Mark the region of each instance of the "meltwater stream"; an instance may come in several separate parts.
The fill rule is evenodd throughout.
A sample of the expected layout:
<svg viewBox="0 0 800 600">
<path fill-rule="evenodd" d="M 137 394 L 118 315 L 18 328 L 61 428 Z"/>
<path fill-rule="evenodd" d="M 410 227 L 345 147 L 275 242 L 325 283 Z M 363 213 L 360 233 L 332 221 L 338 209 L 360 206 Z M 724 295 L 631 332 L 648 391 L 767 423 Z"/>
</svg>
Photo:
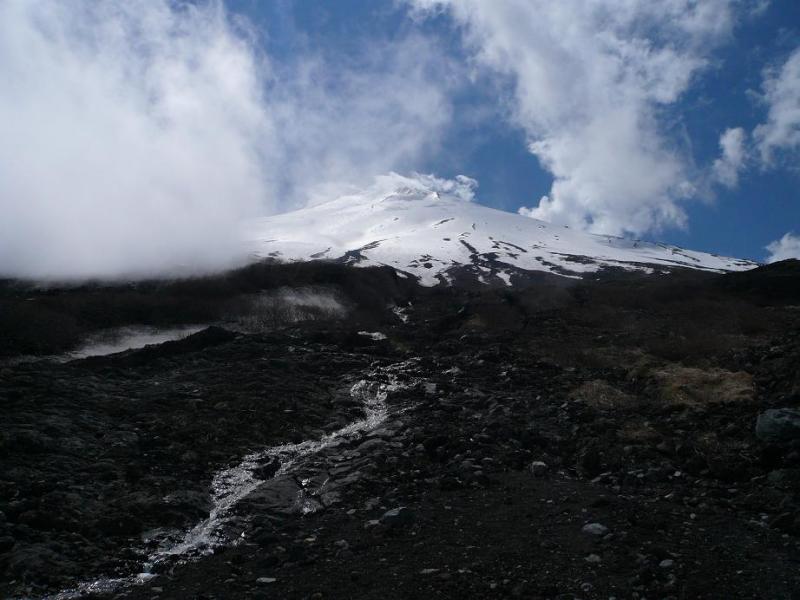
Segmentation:
<svg viewBox="0 0 800 600">
<path fill-rule="evenodd" d="M 306 459 L 325 449 L 353 439 L 376 428 L 385 421 L 388 415 L 387 396 L 393 391 L 409 387 L 418 382 L 401 383 L 398 376 L 414 363 L 413 359 L 374 370 L 369 379 L 361 379 L 350 388 L 350 395 L 362 404 L 364 417 L 318 439 L 269 447 L 246 456 L 235 466 L 221 470 L 214 476 L 211 486 L 212 508 L 208 517 L 186 532 L 181 539 L 149 555 L 143 566 L 143 572 L 123 578 L 101 578 L 81 583 L 74 588 L 46 597 L 46 600 L 71 600 L 94 594 L 113 592 L 129 586 L 145 582 L 154 577 L 158 566 L 170 560 L 189 560 L 212 553 L 215 548 L 239 541 L 226 536 L 224 529 L 236 505 L 268 480 L 292 472 Z M 253 472 L 275 460 L 279 461 L 279 468 L 269 479 L 260 479 Z M 303 498 L 298 495 L 299 513 L 310 512 L 302 506 Z"/>
<path fill-rule="evenodd" d="M 308 440 L 295 444 L 286 444 L 272 447 L 246 456 L 238 465 L 218 472 L 212 482 L 212 508 L 208 518 L 189 531 L 180 542 L 151 556 L 148 567 L 152 567 L 169 557 L 207 553 L 217 546 L 225 543 L 226 539 L 222 530 L 227 515 L 233 507 L 265 481 L 256 477 L 253 472 L 272 459 L 278 459 L 280 466 L 272 478 L 288 473 L 303 459 L 354 435 L 373 429 L 385 420 L 387 415 L 386 401 L 388 390 L 386 385 L 362 380 L 352 386 L 350 394 L 363 403 L 365 417 L 316 440 Z"/>
</svg>

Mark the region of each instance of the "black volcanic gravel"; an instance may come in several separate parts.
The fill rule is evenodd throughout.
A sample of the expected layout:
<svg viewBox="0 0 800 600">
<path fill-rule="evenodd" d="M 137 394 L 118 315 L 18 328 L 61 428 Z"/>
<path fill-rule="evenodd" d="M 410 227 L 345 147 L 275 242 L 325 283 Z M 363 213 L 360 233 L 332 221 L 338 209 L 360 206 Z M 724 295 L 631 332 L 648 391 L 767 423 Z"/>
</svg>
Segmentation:
<svg viewBox="0 0 800 600">
<path fill-rule="evenodd" d="M 798 268 L 781 274 L 780 294 L 773 294 L 775 271 L 767 268 L 746 278 L 681 276 L 603 281 L 568 288 L 542 285 L 520 290 L 419 290 L 406 322 L 381 326 L 385 341 L 359 335 L 363 321 L 302 324 L 267 334 L 236 334 L 213 328 L 186 340 L 113 356 L 66 363 L 36 362 L 0 367 L 0 597 L 39 597 L 97 576 L 132 575 L 140 569 L 147 531 L 165 528 L 186 529 L 208 515 L 208 487 L 215 472 L 268 445 L 314 439 L 360 417 L 362 407 L 347 393 L 353 382 L 402 363 L 404 386 L 388 393 L 389 417 L 375 431 L 319 452 L 289 474 L 267 482 L 237 507 L 239 544 L 186 564 L 172 564 L 146 583 L 108 593 L 106 597 L 211 599 L 234 598 L 800 598 L 800 439 L 773 447 L 755 436 L 756 417 L 767 409 L 800 407 L 800 289 Z M 288 509 L 290 496 L 303 488 L 317 510 L 304 515 Z"/>
</svg>

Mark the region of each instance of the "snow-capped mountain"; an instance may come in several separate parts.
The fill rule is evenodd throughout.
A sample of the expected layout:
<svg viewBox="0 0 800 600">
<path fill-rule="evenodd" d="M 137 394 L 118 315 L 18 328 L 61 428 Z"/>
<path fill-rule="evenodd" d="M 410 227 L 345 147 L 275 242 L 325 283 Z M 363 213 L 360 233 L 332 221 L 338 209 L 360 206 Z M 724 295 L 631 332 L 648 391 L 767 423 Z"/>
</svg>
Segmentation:
<svg viewBox="0 0 800 600">
<path fill-rule="evenodd" d="M 402 275 L 414 277 L 427 286 L 450 282 L 455 273 L 471 272 L 482 283 L 501 280 L 510 285 L 512 276 L 521 272 L 547 272 L 576 278 L 610 267 L 647 271 L 680 267 L 716 271 L 746 270 L 755 267 L 756 263 L 664 245 L 604 235 L 595 235 L 515 214 L 492 209 L 472 202 L 472 182 L 466 178 L 447 181 L 428 176 L 408 178 L 393 174 L 378 179 L 374 186 L 365 191 L 285 214 L 259 219 L 249 224 L 246 235 L 250 249 L 256 259 L 269 257 L 287 261 L 336 260 L 357 266 L 389 265 Z"/>
</svg>

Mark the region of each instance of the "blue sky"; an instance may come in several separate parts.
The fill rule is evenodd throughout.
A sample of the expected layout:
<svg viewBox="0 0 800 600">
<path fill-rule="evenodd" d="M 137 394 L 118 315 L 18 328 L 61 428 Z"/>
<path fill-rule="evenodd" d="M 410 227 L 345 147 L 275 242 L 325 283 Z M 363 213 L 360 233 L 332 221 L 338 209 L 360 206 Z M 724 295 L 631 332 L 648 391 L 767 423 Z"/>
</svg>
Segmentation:
<svg viewBox="0 0 800 600">
<path fill-rule="evenodd" d="M 638 237 L 736 257 L 770 261 L 800 255 L 800 4 L 794 0 L 160 0 L 56 1 L 4 0 L 0 8 L 0 275 L 43 277 L 113 276 L 227 268 L 241 258 L 241 222 L 306 206 L 371 186 L 375 177 L 393 171 L 406 175 L 416 172 L 451 178 L 462 174 L 478 180 L 477 201 L 496 208 L 597 233 Z"/>
<path fill-rule="evenodd" d="M 719 153 L 719 136 L 729 127 L 741 127 L 750 132 L 765 119 L 767 108 L 759 98 L 765 69 L 778 65 L 800 45 L 800 3 L 774 0 L 755 16 L 740 16 L 730 35 L 709 55 L 711 66 L 700 71 L 679 100 L 665 109 L 672 128 L 680 132 L 681 142 L 687 145 L 689 158 L 698 166 L 711 164 Z M 402 3 L 365 0 L 260 2 L 256 0 L 229 0 L 230 10 L 247 16 L 257 26 L 273 59 L 291 61 L 293 53 L 305 53 L 309 48 L 334 58 L 366 52 L 371 44 L 417 32 L 435 38 L 456 62 L 469 61 L 457 24 L 445 12 L 424 20 L 410 18 L 408 7 Z M 461 172 L 480 181 L 478 200 L 495 208 L 512 211 L 533 204 L 549 190 L 553 177 L 526 148 L 526 135 L 522 128 L 502 117 L 506 108 L 498 99 L 497 91 L 484 79 L 458 90 L 454 99 L 455 111 L 486 111 L 478 122 L 456 116 L 444 136 L 439 154 L 427 158 L 420 168 L 448 178 Z M 764 246 L 791 230 L 800 231 L 800 164 L 795 153 L 781 167 L 765 169 L 756 165 L 745 170 L 734 190 L 716 186 L 709 197 L 682 202 L 689 220 L 685 228 L 669 226 L 641 233 L 645 237 L 706 251 L 763 260 L 767 254 Z"/>
</svg>

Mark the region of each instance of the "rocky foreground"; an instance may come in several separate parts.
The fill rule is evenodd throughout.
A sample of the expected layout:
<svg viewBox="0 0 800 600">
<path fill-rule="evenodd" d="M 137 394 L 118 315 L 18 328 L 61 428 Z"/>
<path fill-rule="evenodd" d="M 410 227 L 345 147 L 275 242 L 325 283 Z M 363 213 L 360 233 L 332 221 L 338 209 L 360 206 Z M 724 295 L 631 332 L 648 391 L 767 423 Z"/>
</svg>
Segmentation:
<svg viewBox="0 0 800 600">
<path fill-rule="evenodd" d="M 114 355 L 67 362 L 7 362 L 0 372 L 0 596 L 5 597 L 246 598 L 799 598 L 800 586 L 800 267 L 786 263 L 746 273 L 725 276 L 689 274 L 565 285 L 548 282 L 520 290 L 399 289 L 394 300 L 402 310 L 359 311 L 353 298 L 349 315 L 250 330 L 223 323 L 183 340 Z M 196 544 L 180 546 L 186 532 L 215 513 L 214 477 L 252 453 L 322 439 L 335 430 L 342 433 L 302 455 L 276 452 L 256 459 L 243 477 L 254 484 Z M 367 406 L 359 393 L 383 402 L 371 427 L 349 430 Z"/>
</svg>

